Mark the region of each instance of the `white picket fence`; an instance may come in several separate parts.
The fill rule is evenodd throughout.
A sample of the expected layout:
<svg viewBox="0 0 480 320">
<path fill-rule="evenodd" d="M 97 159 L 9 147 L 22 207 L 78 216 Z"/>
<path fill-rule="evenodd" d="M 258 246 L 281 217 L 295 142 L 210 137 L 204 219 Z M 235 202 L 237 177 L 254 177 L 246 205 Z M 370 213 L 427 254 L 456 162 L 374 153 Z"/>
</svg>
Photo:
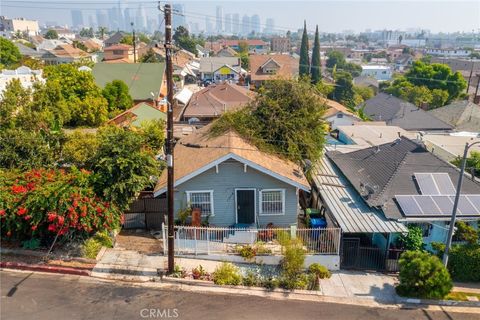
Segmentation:
<svg viewBox="0 0 480 320">
<path fill-rule="evenodd" d="M 219 254 L 232 253 L 236 245 L 248 244 L 253 245 L 261 242 L 263 247 L 267 247 L 273 254 L 281 250 L 280 244 L 282 239 L 289 238 L 297 238 L 301 240 L 303 246 L 309 254 L 338 255 L 340 248 L 341 228 L 320 228 L 298 229 L 296 227 L 284 228 L 247 229 L 241 228 L 202 227 L 182 226 L 175 226 L 174 243 L 174 249 L 176 254 L 192 254 L 196 255 L 207 254 Z M 165 225 L 163 229 L 164 251 L 165 255 L 168 249 L 167 244 L 167 237 L 168 231 Z"/>
</svg>

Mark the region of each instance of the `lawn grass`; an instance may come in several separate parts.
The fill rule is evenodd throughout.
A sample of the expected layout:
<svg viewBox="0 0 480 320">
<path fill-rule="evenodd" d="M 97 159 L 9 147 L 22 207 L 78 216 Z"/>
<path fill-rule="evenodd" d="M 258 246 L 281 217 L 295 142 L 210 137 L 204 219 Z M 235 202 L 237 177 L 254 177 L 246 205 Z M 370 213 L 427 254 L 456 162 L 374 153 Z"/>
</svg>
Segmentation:
<svg viewBox="0 0 480 320">
<path fill-rule="evenodd" d="M 445 298 L 445 300 L 467 301 L 467 296 L 474 296 L 478 298 L 480 301 L 480 294 L 475 293 L 463 292 L 450 292 Z"/>
</svg>

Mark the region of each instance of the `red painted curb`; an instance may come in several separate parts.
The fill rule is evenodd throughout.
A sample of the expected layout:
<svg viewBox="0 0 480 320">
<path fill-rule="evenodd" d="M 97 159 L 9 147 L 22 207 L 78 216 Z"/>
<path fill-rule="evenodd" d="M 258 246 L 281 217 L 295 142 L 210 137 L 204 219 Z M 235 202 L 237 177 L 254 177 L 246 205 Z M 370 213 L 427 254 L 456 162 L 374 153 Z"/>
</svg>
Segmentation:
<svg viewBox="0 0 480 320">
<path fill-rule="evenodd" d="M 15 269 L 45 272 L 56 273 L 74 275 L 86 276 L 90 276 L 91 269 L 85 269 L 65 267 L 30 264 L 11 262 L 0 262 L 0 267 L 3 268 Z"/>
</svg>

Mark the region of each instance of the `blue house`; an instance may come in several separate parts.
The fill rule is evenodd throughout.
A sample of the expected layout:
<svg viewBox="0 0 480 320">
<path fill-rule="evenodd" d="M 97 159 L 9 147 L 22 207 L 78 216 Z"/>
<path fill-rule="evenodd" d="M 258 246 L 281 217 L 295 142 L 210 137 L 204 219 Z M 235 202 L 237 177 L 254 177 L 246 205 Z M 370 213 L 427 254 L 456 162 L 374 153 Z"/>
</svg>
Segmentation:
<svg viewBox="0 0 480 320">
<path fill-rule="evenodd" d="M 276 226 L 287 226 L 296 225 L 299 208 L 299 195 L 301 191 L 310 192 L 310 187 L 300 167 L 292 162 L 282 159 L 277 156 L 263 152 L 232 131 L 213 137 L 209 132 L 210 126 L 207 126 L 178 141 L 174 151 L 175 201 L 175 215 L 178 216 L 178 212 L 186 207 L 199 208 L 203 219 L 208 219 L 209 225 L 225 227 L 236 225 L 264 227 L 269 224 Z M 167 175 L 166 169 L 161 176 L 154 192 L 156 197 L 163 197 L 166 193 Z"/>
</svg>

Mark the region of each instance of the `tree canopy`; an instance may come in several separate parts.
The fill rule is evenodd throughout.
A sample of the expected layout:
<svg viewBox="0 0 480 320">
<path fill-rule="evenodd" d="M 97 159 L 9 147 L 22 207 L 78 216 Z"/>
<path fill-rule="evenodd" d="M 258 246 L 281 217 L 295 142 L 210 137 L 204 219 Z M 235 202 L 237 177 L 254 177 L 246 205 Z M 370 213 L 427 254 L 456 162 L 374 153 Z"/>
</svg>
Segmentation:
<svg viewBox="0 0 480 320">
<path fill-rule="evenodd" d="M 188 51 L 196 55 L 198 53 L 196 47 L 197 44 L 202 45 L 204 44 L 202 39 L 190 35 L 187 29 L 183 26 L 180 26 L 175 29 L 173 36 L 173 40 L 174 40 L 176 45 L 183 49 Z"/>
<path fill-rule="evenodd" d="M 327 54 L 327 59 L 326 64 L 327 68 L 333 69 L 335 66 L 336 70 L 347 72 L 349 73 L 353 76 L 351 77 L 356 77 L 360 75 L 362 70 L 361 66 L 356 64 L 347 62 L 343 53 L 339 51 L 333 50 Z"/>
<path fill-rule="evenodd" d="M 106 84 L 102 92 L 103 97 L 107 100 L 108 104 L 108 111 L 111 113 L 118 113 L 118 111 L 123 111 L 132 107 L 133 105 L 133 100 L 130 95 L 128 86 L 124 82 L 120 80 L 114 80 Z"/>
<path fill-rule="evenodd" d="M 50 29 L 45 33 L 44 38 L 47 39 L 58 39 L 58 35 L 57 31 L 53 29 Z"/>
<path fill-rule="evenodd" d="M 317 24 L 316 29 L 314 43 L 312 55 L 311 77 L 312 82 L 315 84 L 319 82 L 321 78 L 321 70 L 320 49 L 320 44 L 318 26 Z"/>
<path fill-rule="evenodd" d="M 325 111 L 325 107 L 317 91 L 308 79 L 297 80 L 278 80 L 266 82 L 253 102 L 245 108 L 238 111 L 226 113 L 218 120 L 214 124 L 211 129 L 213 134 L 220 134 L 230 129 L 234 129 L 241 135 L 265 151 L 275 153 L 282 157 L 298 162 L 307 159 L 314 161 L 321 157 L 324 141 L 325 127 L 322 117 Z"/>
<path fill-rule="evenodd" d="M 300 52 L 299 69 L 299 75 L 302 76 L 308 76 L 310 73 L 310 64 L 308 50 L 309 52 L 308 37 L 306 25 L 306 20 L 304 23 L 304 28 L 302 36 Z"/>
<path fill-rule="evenodd" d="M 1 37 L 0 38 L 0 67 L 2 65 L 7 68 L 15 67 L 17 63 L 21 60 L 22 57 L 18 48 L 13 42 L 5 38 Z"/>
</svg>

